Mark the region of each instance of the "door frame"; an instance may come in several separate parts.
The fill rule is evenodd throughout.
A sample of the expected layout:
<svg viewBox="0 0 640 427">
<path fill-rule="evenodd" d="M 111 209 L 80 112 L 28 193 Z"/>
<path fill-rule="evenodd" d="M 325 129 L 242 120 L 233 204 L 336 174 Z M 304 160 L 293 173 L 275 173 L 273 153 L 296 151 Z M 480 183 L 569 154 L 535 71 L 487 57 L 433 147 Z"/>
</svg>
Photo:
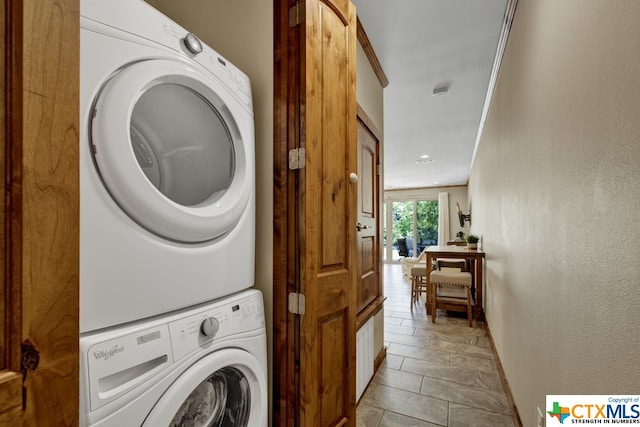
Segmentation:
<svg viewBox="0 0 640 427">
<path fill-rule="evenodd" d="M 0 10 L 4 53 L 2 91 L 2 168 L 4 183 L 2 191 L 3 209 L 1 239 L 4 247 L 2 277 L 4 295 L 3 344 L 4 362 L 0 374 L 0 425 L 77 425 L 79 416 L 79 313 L 78 309 L 79 277 L 79 106 L 78 99 L 79 77 L 79 0 L 4 0 Z"/>
<path fill-rule="evenodd" d="M 288 295 L 300 290 L 296 288 L 300 282 L 299 255 L 300 242 L 295 214 L 298 202 L 295 197 L 300 185 L 298 174 L 289 169 L 288 156 L 289 150 L 295 148 L 300 137 L 298 132 L 300 128 L 299 93 L 301 89 L 300 74 L 293 71 L 299 68 L 299 55 L 295 54 L 300 48 L 300 26 L 289 28 L 289 10 L 296 4 L 296 0 L 274 0 L 274 150 L 273 217 L 274 221 L 273 242 L 273 356 L 273 425 L 290 427 L 299 425 L 299 413 L 300 367 L 294 358 L 300 347 L 299 335 L 300 327 L 300 317 L 288 312 Z"/>
<path fill-rule="evenodd" d="M 382 147 L 384 147 L 382 133 L 371 119 L 359 103 L 357 106 L 357 121 L 373 136 L 376 141 L 376 185 L 377 191 L 375 197 L 375 202 L 378 215 L 377 228 L 377 244 L 376 275 L 377 297 L 370 302 L 364 309 L 357 313 L 356 324 L 356 330 L 360 328 L 368 319 L 376 314 L 383 308 L 383 304 L 386 298 L 384 295 L 382 283 L 383 259 L 383 223 L 381 219 L 383 214 L 383 154 Z"/>
</svg>

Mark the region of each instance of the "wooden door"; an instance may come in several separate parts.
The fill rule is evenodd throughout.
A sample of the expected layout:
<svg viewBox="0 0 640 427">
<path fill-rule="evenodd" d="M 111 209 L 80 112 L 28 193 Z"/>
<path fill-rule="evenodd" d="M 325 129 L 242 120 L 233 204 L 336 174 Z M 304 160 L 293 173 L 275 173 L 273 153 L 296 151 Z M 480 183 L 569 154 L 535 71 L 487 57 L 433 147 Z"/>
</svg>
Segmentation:
<svg viewBox="0 0 640 427">
<path fill-rule="evenodd" d="M 351 182 L 350 177 L 357 169 L 355 70 L 356 24 L 355 8 L 349 0 L 305 0 L 296 8 L 293 1 L 276 1 L 275 97 L 274 186 L 274 354 L 276 375 L 274 382 L 274 425 L 301 426 L 355 426 L 355 392 L 356 240 L 356 210 L 357 182 Z M 287 166 L 288 149 L 304 148 L 306 165 L 301 169 L 290 171 Z M 304 314 L 292 314 L 287 307 L 288 292 L 303 294 L 306 302 Z"/>
<path fill-rule="evenodd" d="M 355 72 L 356 20 L 355 9 L 349 0 L 306 0 L 302 39 L 306 41 L 302 54 L 302 121 L 301 144 L 306 150 L 306 164 L 302 177 L 300 223 L 303 231 L 301 242 L 301 292 L 306 298 L 306 311 L 301 320 L 301 338 L 300 359 L 301 379 L 300 426 L 326 426 L 355 425 L 355 279 L 357 259 L 355 250 L 357 182 L 349 178 L 357 169 Z"/>
<path fill-rule="evenodd" d="M 378 227 L 379 219 L 379 177 L 378 173 L 379 167 L 378 140 L 361 119 L 357 121 L 358 162 L 358 173 L 359 181 L 357 203 L 358 210 L 357 231 L 358 266 L 357 305 L 358 313 L 363 310 L 381 295 L 380 266 L 380 253 Z"/>
<path fill-rule="evenodd" d="M 79 0 L 4 0 L 0 7 L 0 26 L 3 37 L 2 87 L 0 168 L 4 181 L 0 194 L 3 207 L 0 236 L 3 264 L 0 274 L 0 363 L 0 426 L 73 426 L 78 424 L 78 343 L 79 229 L 78 104 Z"/>
</svg>

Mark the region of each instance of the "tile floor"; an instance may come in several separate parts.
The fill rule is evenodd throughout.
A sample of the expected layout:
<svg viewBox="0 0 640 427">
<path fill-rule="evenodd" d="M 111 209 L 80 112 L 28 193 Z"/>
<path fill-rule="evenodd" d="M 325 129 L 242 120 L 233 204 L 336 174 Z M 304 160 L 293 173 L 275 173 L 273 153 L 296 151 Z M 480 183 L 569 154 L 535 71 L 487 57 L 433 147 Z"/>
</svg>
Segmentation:
<svg viewBox="0 0 640 427">
<path fill-rule="evenodd" d="M 403 277 L 399 264 L 384 265 L 384 292 L 387 299 L 384 307 L 386 358 L 358 403 L 357 412 L 357 427 L 397 427 L 401 426 L 424 427 L 440 426 L 455 427 L 515 427 L 501 383 L 484 324 L 474 321 L 473 328 L 468 327 L 465 318 L 447 317 L 445 313 L 440 311 L 435 324 L 425 315 L 424 298 L 410 310 L 410 280 Z"/>
</svg>

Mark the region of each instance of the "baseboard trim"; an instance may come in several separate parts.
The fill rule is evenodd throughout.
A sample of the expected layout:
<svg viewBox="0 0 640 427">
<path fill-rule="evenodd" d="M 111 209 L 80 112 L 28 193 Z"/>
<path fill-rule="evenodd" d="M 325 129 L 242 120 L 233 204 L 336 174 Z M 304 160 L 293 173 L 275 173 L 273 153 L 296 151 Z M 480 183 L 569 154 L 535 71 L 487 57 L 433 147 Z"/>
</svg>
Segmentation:
<svg viewBox="0 0 640 427">
<path fill-rule="evenodd" d="M 374 376 L 380 367 L 386 357 L 387 347 L 385 346 L 384 345 L 376 357 L 374 361 Z"/>
<path fill-rule="evenodd" d="M 491 347 L 493 353 L 495 358 L 499 374 L 506 398 L 511 411 L 512 416 L 514 424 L 519 427 L 522 427 L 522 423 L 508 382 L 493 340 L 491 332 L 488 324 L 485 318 L 485 325 Z"/>
</svg>

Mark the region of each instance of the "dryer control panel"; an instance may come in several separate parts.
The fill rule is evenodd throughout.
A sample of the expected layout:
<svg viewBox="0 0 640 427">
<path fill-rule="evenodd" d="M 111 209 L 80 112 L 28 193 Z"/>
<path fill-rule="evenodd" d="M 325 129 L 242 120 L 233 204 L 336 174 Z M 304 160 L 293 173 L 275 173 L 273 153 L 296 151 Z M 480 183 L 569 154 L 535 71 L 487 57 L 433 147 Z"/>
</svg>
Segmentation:
<svg viewBox="0 0 640 427">
<path fill-rule="evenodd" d="M 201 347 L 209 346 L 216 342 L 222 341 L 227 337 L 231 336 L 235 339 L 241 338 L 243 334 L 263 328 L 265 324 L 263 305 L 258 295 L 252 295 L 225 305 L 211 307 L 200 312 L 174 321 L 169 323 L 169 331 L 171 338 L 174 360 L 178 360 L 195 350 Z"/>
</svg>

